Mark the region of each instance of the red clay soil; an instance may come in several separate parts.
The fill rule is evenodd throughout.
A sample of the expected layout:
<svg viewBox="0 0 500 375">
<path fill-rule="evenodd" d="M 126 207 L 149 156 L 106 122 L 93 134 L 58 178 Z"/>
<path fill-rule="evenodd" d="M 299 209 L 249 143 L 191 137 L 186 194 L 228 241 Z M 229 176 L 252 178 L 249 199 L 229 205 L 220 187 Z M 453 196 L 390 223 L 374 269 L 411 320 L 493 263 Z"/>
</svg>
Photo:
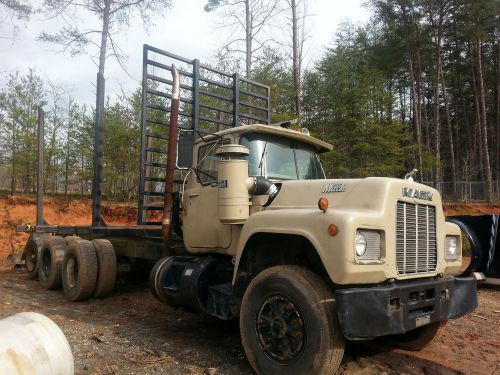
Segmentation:
<svg viewBox="0 0 500 375">
<path fill-rule="evenodd" d="M 494 203 L 490 204 L 482 203 L 446 203 L 442 205 L 446 216 L 451 216 L 470 215 L 475 216 L 496 214 L 500 214 L 500 203 Z"/>
<path fill-rule="evenodd" d="M 9 196 L 6 198 L 0 198 L 0 261 L 10 254 L 18 254 L 22 251 L 28 235 L 21 233 L 16 233 L 15 229 L 17 225 L 24 224 L 34 225 L 36 218 L 36 205 L 34 197 L 16 196 Z M 81 226 L 90 225 L 91 221 L 91 201 L 87 199 L 80 199 L 50 198 L 44 200 L 44 210 L 43 214 L 46 221 L 52 225 L 74 225 Z M 105 222 L 111 225 L 132 225 L 136 223 L 137 208 L 130 204 L 118 203 L 104 203 L 101 208 L 101 212 Z"/>
</svg>

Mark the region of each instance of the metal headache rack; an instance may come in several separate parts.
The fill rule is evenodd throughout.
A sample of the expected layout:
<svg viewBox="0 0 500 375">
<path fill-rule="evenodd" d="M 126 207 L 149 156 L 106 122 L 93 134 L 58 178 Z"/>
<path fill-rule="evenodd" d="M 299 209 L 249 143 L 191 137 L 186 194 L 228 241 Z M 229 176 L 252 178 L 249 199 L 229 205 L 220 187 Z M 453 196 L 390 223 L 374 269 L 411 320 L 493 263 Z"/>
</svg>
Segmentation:
<svg viewBox="0 0 500 375">
<path fill-rule="evenodd" d="M 260 83 L 201 64 L 199 60 L 190 60 L 148 45 L 143 45 L 143 63 L 141 127 L 140 179 L 138 197 L 138 218 L 136 226 L 108 226 L 101 217 L 101 210 L 103 162 L 103 147 L 104 77 L 98 73 L 97 78 L 98 94 L 95 139 L 95 167 L 92 191 L 92 224 L 87 226 L 61 225 L 51 225 L 43 219 L 43 143 L 44 121 L 43 110 L 39 109 L 38 140 L 37 204 L 37 221 L 34 227 L 23 225 L 18 226 L 17 230 L 21 232 L 46 233 L 61 235 L 79 235 L 91 238 L 100 237 L 140 237 L 161 240 L 161 218 L 165 194 L 165 179 L 167 169 L 174 168 L 174 200 L 179 198 L 178 194 L 187 170 L 191 167 L 193 142 L 199 137 L 225 129 L 249 123 L 270 124 L 270 88 Z M 173 79 L 172 72 L 172 64 L 177 65 L 180 75 L 180 103 L 178 125 L 178 159 L 184 163 L 167 167 L 167 161 Z M 155 244 L 150 250 L 155 254 L 159 251 Z M 147 255 L 153 260 L 154 255 Z"/>
<path fill-rule="evenodd" d="M 160 225 L 159 217 L 163 208 L 163 199 L 165 192 L 165 178 L 167 169 L 174 168 L 174 192 L 180 191 L 186 168 L 189 168 L 192 160 L 192 147 L 195 140 L 199 137 L 232 127 L 251 123 L 270 124 L 270 87 L 242 77 L 238 73 L 230 74 L 203 64 L 197 59 L 191 60 L 148 45 L 143 45 L 143 55 L 140 175 L 138 199 L 138 225 Z M 167 158 L 173 81 L 172 72 L 172 63 L 176 66 L 180 74 L 180 103 L 178 125 L 178 159 L 185 161 L 174 166 L 167 166 Z"/>
</svg>

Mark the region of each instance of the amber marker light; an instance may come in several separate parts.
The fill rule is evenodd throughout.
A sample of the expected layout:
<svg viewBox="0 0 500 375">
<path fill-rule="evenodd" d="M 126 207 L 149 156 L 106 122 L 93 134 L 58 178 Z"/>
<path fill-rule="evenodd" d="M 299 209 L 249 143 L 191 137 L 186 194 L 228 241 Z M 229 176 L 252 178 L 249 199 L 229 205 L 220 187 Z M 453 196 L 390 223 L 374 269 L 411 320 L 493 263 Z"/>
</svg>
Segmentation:
<svg viewBox="0 0 500 375">
<path fill-rule="evenodd" d="M 321 211 L 326 212 L 328 208 L 329 204 L 329 202 L 327 198 L 323 197 L 321 197 L 318 202 L 318 207 Z"/>
<path fill-rule="evenodd" d="M 338 227 L 334 224 L 330 224 L 328 227 L 328 234 L 332 236 L 334 236 L 338 234 Z"/>
</svg>

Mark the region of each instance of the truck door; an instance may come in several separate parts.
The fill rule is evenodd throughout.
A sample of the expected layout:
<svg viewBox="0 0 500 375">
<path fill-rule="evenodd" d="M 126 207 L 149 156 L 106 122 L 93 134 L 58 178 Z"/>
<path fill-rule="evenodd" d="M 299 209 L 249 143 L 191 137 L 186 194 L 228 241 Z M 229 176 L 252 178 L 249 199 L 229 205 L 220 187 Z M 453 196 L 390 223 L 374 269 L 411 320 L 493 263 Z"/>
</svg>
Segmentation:
<svg viewBox="0 0 500 375">
<path fill-rule="evenodd" d="M 200 146 L 198 154 L 198 175 L 193 175 L 184 192 L 183 202 L 184 206 L 183 229 L 185 244 L 192 248 L 207 249 L 207 252 L 215 248 L 223 249 L 228 248 L 231 242 L 231 225 L 224 225 L 219 221 L 217 211 L 217 161 L 219 157 L 215 155 L 215 142 Z"/>
</svg>

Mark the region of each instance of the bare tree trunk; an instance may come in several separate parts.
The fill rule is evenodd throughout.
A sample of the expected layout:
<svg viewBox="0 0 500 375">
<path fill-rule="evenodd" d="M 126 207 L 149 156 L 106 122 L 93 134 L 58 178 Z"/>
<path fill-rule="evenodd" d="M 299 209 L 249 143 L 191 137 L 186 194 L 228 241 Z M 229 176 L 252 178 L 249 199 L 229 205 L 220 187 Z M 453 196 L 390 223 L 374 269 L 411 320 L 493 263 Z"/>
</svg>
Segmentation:
<svg viewBox="0 0 500 375">
<path fill-rule="evenodd" d="M 245 29 L 246 57 L 245 61 L 246 65 L 246 78 L 250 78 L 251 74 L 252 60 L 252 20 L 250 10 L 250 0 L 245 0 Z"/>
<path fill-rule="evenodd" d="M 403 124 L 406 120 L 407 111 L 406 98 L 406 93 L 404 89 L 403 89 L 400 84 L 398 88 L 398 93 L 399 105 L 401 109 L 399 119 Z M 410 121 L 413 117 L 412 116 L 412 112 L 410 109 L 409 114 Z M 413 96 L 412 99 L 413 101 Z"/>
<path fill-rule="evenodd" d="M 104 0 L 103 21 L 100 50 L 99 61 L 99 68 L 98 73 L 104 77 L 105 62 L 106 58 L 107 42 L 109 31 L 110 12 L 111 0 Z"/>
<path fill-rule="evenodd" d="M 444 9 L 442 7 L 439 12 L 437 26 L 437 30 L 435 31 L 436 57 L 436 75 L 434 91 L 434 118 L 435 136 L 436 158 L 437 163 L 436 174 L 436 183 L 439 184 L 441 179 L 442 179 L 441 174 L 441 131 L 440 108 L 440 98 L 439 94 L 441 73 L 442 69 L 442 49 L 441 45 L 442 35 L 442 29 L 444 13 Z M 431 13 L 429 17 L 430 22 L 433 27 L 436 27 L 434 23 L 434 15 Z"/>
<path fill-rule="evenodd" d="M 488 145 L 487 119 L 486 116 L 485 92 L 482 68 L 482 59 L 481 42 L 478 37 L 476 41 L 477 75 L 478 85 L 478 91 L 480 126 L 482 131 L 482 135 L 481 139 L 483 151 L 483 158 L 484 172 L 487 185 L 486 188 L 486 195 L 488 202 L 493 202 L 493 187 Z"/>
<path fill-rule="evenodd" d="M 81 163 L 82 177 L 80 178 L 80 182 L 81 196 L 84 196 L 84 182 L 85 178 L 83 177 L 84 175 L 84 158 L 82 155 L 81 159 Z"/>
<path fill-rule="evenodd" d="M 462 99 L 462 107 L 465 124 L 467 142 L 463 143 L 465 145 L 466 157 L 466 161 L 472 160 L 471 162 L 473 163 L 477 154 L 477 150 L 476 145 L 474 142 L 474 135 L 476 134 L 475 129 L 471 127 L 468 116 L 468 112 L 464 101 Z M 469 181 L 469 174 L 465 172 L 464 177 L 465 180 Z"/>
<path fill-rule="evenodd" d="M 495 57 L 495 128 L 496 140 L 494 148 L 495 150 L 495 155 L 496 179 L 500 181 L 500 45 L 497 40 L 494 51 Z"/>
<path fill-rule="evenodd" d="M 15 195 L 16 189 L 16 142 L 14 124 L 14 119 L 12 119 L 13 121 L 12 136 L 12 146 L 11 155 L 12 159 L 11 168 L 12 168 L 11 173 L 11 195 Z"/>
<path fill-rule="evenodd" d="M 68 189 L 69 173 L 69 164 L 68 159 L 66 159 L 65 164 L 65 169 L 64 190 L 64 194 L 66 197 L 68 193 Z"/>
<path fill-rule="evenodd" d="M 301 99 L 300 95 L 301 91 L 301 58 L 302 58 L 300 49 L 299 40 L 298 20 L 297 11 L 297 0 L 291 0 L 292 20 L 292 55 L 293 64 L 292 69 L 294 85 L 295 110 L 298 121 L 300 125 L 301 103 Z"/>
<path fill-rule="evenodd" d="M 415 83 L 415 79 L 413 65 L 413 59 L 410 52 L 409 57 L 410 80 L 411 84 L 410 88 L 413 106 L 413 119 L 415 130 L 417 136 L 418 152 L 418 156 L 419 170 L 422 175 L 423 169 L 422 144 L 422 134 L 421 130 L 419 100 L 416 92 Z"/>
<path fill-rule="evenodd" d="M 452 183 L 452 191 L 454 196 L 456 196 L 456 169 L 452 128 L 449 110 L 446 88 L 444 80 L 442 56 L 442 48 L 441 44 L 443 37 L 443 26 L 445 14 L 447 10 L 448 1 L 444 1 L 439 9 L 439 13 L 437 27 L 437 41 L 436 39 L 437 53 L 437 93 L 436 93 L 439 98 L 439 86 L 440 84 L 445 108 L 445 115 L 448 129 L 450 145 L 450 151 Z M 438 170 L 441 175 L 441 166 L 438 166 Z M 441 124 L 439 124 L 439 131 L 441 127 Z M 440 140 L 440 134 L 439 136 L 439 142 Z"/>
<path fill-rule="evenodd" d="M 475 164 L 474 166 L 479 172 L 478 176 L 481 181 L 485 181 L 484 171 L 482 141 L 481 143 L 482 134 L 480 114 L 479 93 L 477 76 L 476 71 L 477 66 L 475 64 L 475 47 L 471 46 L 470 49 L 472 77 L 473 88 L 474 98 L 475 120 L 474 131 L 473 136 L 473 140 L 475 155 Z"/>
<path fill-rule="evenodd" d="M 453 131 L 449 108 L 448 99 L 446 91 L 446 87 L 444 79 L 442 68 L 440 72 L 441 78 L 441 87 L 445 108 L 445 114 L 450 145 L 450 151 L 452 183 L 452 188 L 453 196 L 456 197 L 457 193 L 457 188 L 456 183 L 457 179 L 456 172 L 456 164 L 455 159 L 454 142 Z"/>
<path fill-rule="evenodd" d="M 478 87 L 477 81 L 473 73 L 475 100 L 475 127 L 476 129 L 474 139 L 474 147 L 477 151 L 477 167 L 479 171 L 479 176 L 481 180 L 485 181 L 484 170 L 483 148 L 482 139 L 482 134 L 480 110 L 479 98 Z"/>
<path fill-rule="evenodd" d="M 57 167 L 59 164 L 59 160 L 55 156 L 53 166 L 54 164 L 54 169 L 52 179 L 53 194 L 57 194 L 58 190 L 58 186 L 57 184 L 58 178 Z"/>
<path fill-rule="evenodd" d="M 425 130 L 425 133 L 423 133 L 424 143 L 429 151 L 430 149 L 430 139 L 429 122 L 427 112 L 427 106 L 425 93 L 425 89 L 423 83 L 422 76 L 421 61 L 420 52 L 417 48 L 416 53 L 417 82 L 416 88 L 417 90 L 417 95 L 419 111 L 418 115 L 419 117 L 419 122 L 421 125 L 421 129 Z"/>
<path fill-rule="evenodd" d="M 436 184 L 439 184 L 441 181 L 441 166 L 440 137 L 441 133 L 440 124 L 440 120 L 439 89 L 439 84 L 436 80 L 434 91 L 434 124 L 435 132 L 434 136 L 435 140 L 435 150 L 436 154 L 435 155 L 437 164 L 436 168 L 435 173 Z M 436 185 L 436 187 L 437 188 L 439 185 Z"/>
</svg>

